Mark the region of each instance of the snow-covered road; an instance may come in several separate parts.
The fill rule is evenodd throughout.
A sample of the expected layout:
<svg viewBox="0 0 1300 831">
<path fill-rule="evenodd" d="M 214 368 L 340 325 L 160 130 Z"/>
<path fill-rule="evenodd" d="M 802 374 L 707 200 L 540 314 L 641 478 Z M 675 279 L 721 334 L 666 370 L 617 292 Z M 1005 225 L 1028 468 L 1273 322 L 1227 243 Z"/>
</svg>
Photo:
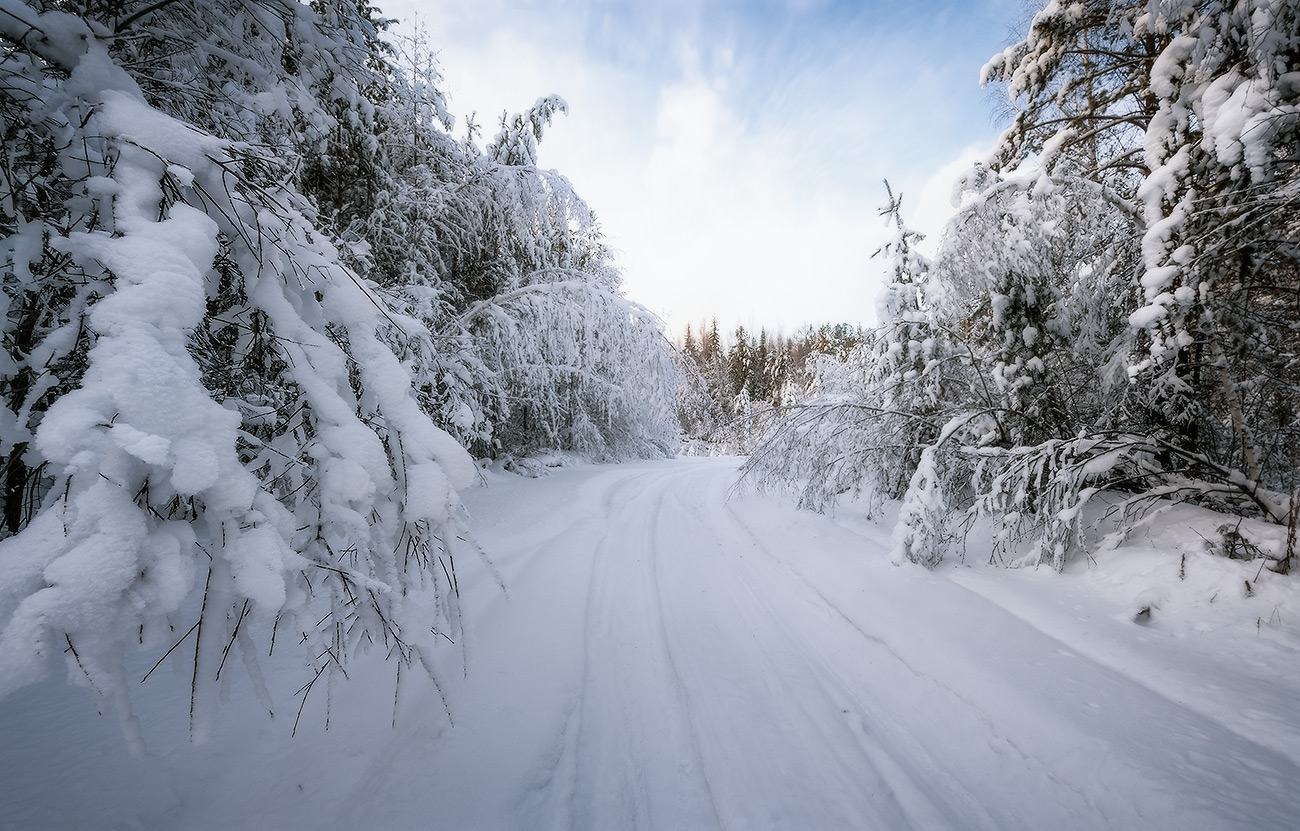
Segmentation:
<svg viewBox="0 0 1300 831">
<path fill-rule="evenodd" d="M 1260 693 L 1249 718 L 1226 718 L 1206 694 L 1170 695 L 1174 670 L 1154 666 L 1149 680 L 1128 660 L 1097 660 L 959 579 L 889 563 L 883 552 L 886 529 L 804 513 L 769 498 L 727 499 L 736 460 L 675 461 L 561 470 L 541 479 L 500 478 L 466 495 L 476 530 L 509 588 L 508 598 L 476 568 L 461 564 L 467 639 L 446 649 L 447 666 L 465 661 L 440 684 L 454 727 L 431 685 L 399 702 L 394 727 L 391 674 L 339 686 L 330 734 L 318 720 L 288 743 L 283 720 L 252 719 L 237 699 L 223 713 L 230 726 L 203 749 L 161 739 L 158 757 L 135 761 L 113 746 L 113 725 L 68 726 L 0 748 L 0 828 L 71 827 L 97 816 L 106 828 L 771 829 L 1284 829 L 1300 827 L 1299 694 L 1285 677 Z M 52 717 L 51 707 L 83 723 L 84 697 L 54 685 L 6 701 L 2 730 Z M 1238 696 L 1230 671 L 1203 683 Z M 64 795 L 55 805 L 40 805 L 40 790 Z"/>
</svg>

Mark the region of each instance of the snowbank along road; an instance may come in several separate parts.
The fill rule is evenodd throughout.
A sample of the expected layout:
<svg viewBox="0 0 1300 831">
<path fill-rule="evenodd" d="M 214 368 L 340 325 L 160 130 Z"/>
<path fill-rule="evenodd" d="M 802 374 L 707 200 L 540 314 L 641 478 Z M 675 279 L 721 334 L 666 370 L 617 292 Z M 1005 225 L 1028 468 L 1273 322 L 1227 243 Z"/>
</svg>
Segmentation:
<svg viewBox="0 0 1300 831">
<path fill-rule="evenodd" d="M 472 564 L 460 566 L 466 641 L 448 646 L 441 696 L 429 683 L 394 704 L 391 669 L 380 665 L 335 688 L 329 732 L 324 731 L 323 706 L 309 701 L 298 737 L 288 741 L 286 715 L 269 720 L 233 689 L 216 739 L 198 748 L 183 743 L 181 721 L 154 723 L 150 758 L 127 758 L 109 720 L 86 714 L 85 692 L 54 684 L 18 695 L 7 704 L 0 726 L 17 740 L 0 743 L 0 827 L 591 829 L 1281 829 L 1300 827 L 1300 752 L 1291 687 L 1272 697 L 1276 729 L 1249 730 L 1210 707 L 1188 705 L 1126 664 L 1117 669 L 948 575 L 891 565 L 883 553 L 889 530 L 797 511 L 774 499 L 745 495 L 729 500 L 736 460 L 674 461 L 561 470 L 540 479 L 498 478 L 466 495 L 480 540 L 494 558 L 509 595 Z M 184 684 L 158 685 L 141 707 L 183 709 Z"/>
</svg>

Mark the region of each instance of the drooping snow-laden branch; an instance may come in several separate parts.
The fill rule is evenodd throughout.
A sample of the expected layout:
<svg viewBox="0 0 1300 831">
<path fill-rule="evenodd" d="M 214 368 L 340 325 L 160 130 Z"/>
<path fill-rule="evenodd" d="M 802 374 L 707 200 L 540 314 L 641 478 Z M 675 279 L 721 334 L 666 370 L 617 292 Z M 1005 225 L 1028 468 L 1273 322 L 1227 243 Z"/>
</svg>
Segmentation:
<svg viewBox="0 0 1300 831">
<path fill-rule="evenodd" d="M 657 319 L 644 308 L 572 269 L 552 268 L 530 273 L 527 284 L 472 305 L 451 324 L 469 335 L 468 347 L 491 374 L 492 386 L 484 391 L 497 423 L 494 437 L 501 447 L 524 453 L 549 448 L 570 450 L 594 457 L 616 459 L 674 454 L 679 430 L 675 408 L 678 371 Z"/>
<path fill-rule="evenodd" d="M 317 668 L 345 666 L 358 650 L 374 649 L 434 672 L 431 629 L 454 630 L 459 618 L 444 561 L 465 534 L 456 491 L 473 476 L 469 456 L 421 410 L 412 392 L 412 376 L 380 336 L 401 321 L 358 276 L 347 269 L 304 197 L 290 186 L 258 174 L 277 165 L 266 149 L 213 134 L 169 115 L 152 103 L 93 28 L 75 16 L 2 0 L 0 34 L 10 45 L 1 67 L 6 93 L 41 84 L 40 97 L 3 101 L 25 128 L 18 169 L 32 169 L 35 154 L 46 153 L 48 191 L 33 200 L 11 180 L 4 209 L 9 265 L 20 278 L 6 302 L 32 303 L 41 292 L 63 304 L 20 333 L 31 342 L 5 379 L 13 407 L 0 441 L 46 477 L 36 492 L 41 504 L 29 525 L 0 544 L 0 696 L 34 680 L 61 658 L 117 710 L 129 738 L 138 746 L 126 656 L 137 647 L 174 650 L 173 632 L 192 632 L 179 649 L 193 664 L 192 735 L 203 738 L 229 651 L 238 650 L 270 709 L 256 664 L 277 629 Z M 294 7 L 284 28 L 265 37 L 326 37 L 307 7 Z M 234 338 L 214 341 L 225 326 L 208 314 L 214 303 L 243 325 Z M 41 389 L 49 393 L 35 419 L 33 397 Z M 285 20 L 280 7 L 260 22 Z"/>
</svg>

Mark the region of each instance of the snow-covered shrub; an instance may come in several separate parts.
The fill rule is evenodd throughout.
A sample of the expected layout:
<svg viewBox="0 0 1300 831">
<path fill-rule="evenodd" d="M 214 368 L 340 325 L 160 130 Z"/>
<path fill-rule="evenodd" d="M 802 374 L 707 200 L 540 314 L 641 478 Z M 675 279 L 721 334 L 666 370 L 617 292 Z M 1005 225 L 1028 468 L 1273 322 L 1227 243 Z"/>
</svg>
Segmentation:
<svg viewBox="0 0 1300 831">
<path fill-rule="evenodd" d="M 870 462 L 876 452 L 883 411 L 862 395 L 867 386 L 866 363 L 870 358 L 869 350 L 861 349 L 842 362 L 826 355 L 814 358 L 814 381 L 806 395 L 784 408 L 780 417 L 750 455 L 743 470 L 762 487 L 792 488 L 801 506 L 820 511 L 830 508 L 841 494 L 850 491 L 875 496 L 871 483 L 879 469 Z"/>
</svg>

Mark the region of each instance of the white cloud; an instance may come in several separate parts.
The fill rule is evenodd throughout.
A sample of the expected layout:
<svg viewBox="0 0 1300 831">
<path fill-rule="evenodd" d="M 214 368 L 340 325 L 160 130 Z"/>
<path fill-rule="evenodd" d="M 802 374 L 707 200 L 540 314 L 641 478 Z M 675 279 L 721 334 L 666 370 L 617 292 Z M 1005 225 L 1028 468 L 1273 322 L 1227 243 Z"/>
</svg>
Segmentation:
<svg viewBox="0 0 1300 831">
<path fill-rule="evenodd" d="M 836 320 L 858 321 L 871 312 L 870 249 L 864 227 L 872 211 L 835 193 L 813 194 L 784 157 L 784 135 L 751 132 L 710 81 L 700 80 L 663 89 L 659 99 L 658 142 L 645 167 L 645 179 L 634 221 L 622 234 L 629 293 L 667 317 L 676 329 L 717 314 L 723 327 L 767 325 L 793 330 L 803 323 Z"/>
<path fill-rule="evenodd" d="M 909 196 L 904 218 L 927 233 L 939 230 L 946 215 L 948 185 L 972 151 L 951 162 L 955 147 L 991 130 L 950 103 L 959 94 L 979 113 L 979 93 L 953 83 L 953 71 L 939 72 L 951 55 L 917 53 L 918 43 L 893 39 L 889 30 L 819 29 L 801 14 L 770 23 L 715 4 L 526 3 L 400 0 L 384 11 L 425 10 L 433 44 L 439 49 L 456 115 L 478 109 L 485 139 L 494 134 L 500 109 L 521 110 L 542 94 L 559 93 L 571 106 L 541 142 L 541 162 L 566 174 L 600 219 L 626 273 L 625 291 L 679 328 L 717 313 L 722 325 L 769 326 L 792 331 L 802 323 L 871 322 L 883 264 L 870 258 L 889 233 L 877 210 L 884 200 L 883 176 Z M 800 10 L 835 6 L 791 0 Z M 969 120 L 972 129 L 961 138 L 956 130 Z"/>
</svg>

